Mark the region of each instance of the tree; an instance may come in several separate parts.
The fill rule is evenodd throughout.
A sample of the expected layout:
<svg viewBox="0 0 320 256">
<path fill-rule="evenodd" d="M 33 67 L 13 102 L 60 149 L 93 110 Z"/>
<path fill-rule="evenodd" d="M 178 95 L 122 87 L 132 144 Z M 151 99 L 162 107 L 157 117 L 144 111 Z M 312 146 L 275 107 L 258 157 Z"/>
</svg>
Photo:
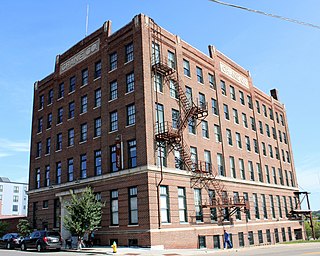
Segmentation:
<svg viewBox="0 0 320 256">
<path fill-rule="evenodd" d="M 315 234 L 316 239 L 320 238 L 320 222 L 313 220 L 313 223 Z M 307 238 L 313 237 L 312 236 L 312 231 L 310 225 L 310 221 L 305 221 L 305 228 L 307 236 Z"/>
<path fill-rule="evenodd" d="M 101 222 L 102 208 L 105 204 L 96 199 L 95 195 L 93 191 L 90 187 L 86 187 L 86 189 L 80 194 L 75 194 L 72 190 L 70 191 L 71 195 L 71 199 L 66 206 L 68 213 L 64 218 L 64 226 L 70 233 L 79 237 L 83 236 L 85 232 L 91 232 L 99 227 Z"/>
<path fill-rule="evenodd" d="M 30 234 L 32 230 L 31 226 L 28 220 L 26 219 L 20 219 L 18 224 L 17 227 L 19 233 L 24 237 Z"/>
<path fill-rule="evenodd" d="M 9 226 L 7 222 L 1 221 L 0 222 L 0 234 L 1 238 L 3 234 L 4 235 L 7 231 L 8 227 Z"/>
</svg>

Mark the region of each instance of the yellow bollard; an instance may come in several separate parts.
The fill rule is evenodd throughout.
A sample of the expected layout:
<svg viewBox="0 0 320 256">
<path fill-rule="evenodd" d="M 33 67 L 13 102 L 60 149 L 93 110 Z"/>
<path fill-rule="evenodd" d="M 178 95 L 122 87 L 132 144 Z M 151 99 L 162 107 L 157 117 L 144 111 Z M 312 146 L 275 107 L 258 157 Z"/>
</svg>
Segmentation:
<svg viewBox="0 0 320 256">
<path fill-rule="evenodd" d="M 117 253 L 117 245 L 115 241 L 114 241 L 111 247 L 113 248 L 113 253 Z"/>
</svg>

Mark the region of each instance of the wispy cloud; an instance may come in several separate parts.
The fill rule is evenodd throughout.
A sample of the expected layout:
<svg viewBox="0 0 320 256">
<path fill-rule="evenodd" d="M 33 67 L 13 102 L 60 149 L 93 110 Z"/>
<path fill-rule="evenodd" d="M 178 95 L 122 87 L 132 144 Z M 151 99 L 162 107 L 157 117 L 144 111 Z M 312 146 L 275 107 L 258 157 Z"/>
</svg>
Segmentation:
<svg viewBox="0 0 320 256">
<path fill-rule="evenodd" d="M 10 155 L 10 152 L 28 152 L 30 147 L 29 144 L 29 142 L 23 142 L 13 141 L 6 139 L 0 138 L 0 156 L 2 156 L 2 157 Z"/>
<path fill-rule="evenodd" d="M 0 152 L 0 158 L 2 158 L 10 156 L 10 154 L 6 153 Z"/>
</svg>

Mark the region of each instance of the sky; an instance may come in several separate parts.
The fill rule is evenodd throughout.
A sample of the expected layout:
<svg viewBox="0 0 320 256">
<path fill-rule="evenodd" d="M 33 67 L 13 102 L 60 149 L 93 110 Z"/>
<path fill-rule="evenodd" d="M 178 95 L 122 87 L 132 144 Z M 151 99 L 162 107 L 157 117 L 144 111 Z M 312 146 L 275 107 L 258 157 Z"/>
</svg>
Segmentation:
<svg viewBox="0 0 320 256">
<path fill-rule="evenodd" d="M 208 45 L 212 45 L 251 73 L 254 85 L 268 94 L 270 89 L 278 88 L 280 100 L 286 107 L 295 166 L 300 190 L 310 192 L 311 210 L 320 210 L 320 138 L 319 134 L 320 124 L 319 106 L 320 86 L 318 78 L 320 74 L 320 29 L 313 28 L 217 4 L 207 0 L 90 0 L 66 0 L 44 1 L 37 0 L 23 1 L 1 0 L 0 15 L 0 146 L 0 176 L 8 177 L 11 181 L 28 182 L 28 176 L 33 97 L 33 84 L 53 72 L 56 55 L 61 54 L 82 39 L 86 33 L 86 21 L 87 5 L 89 5 L 88 34 L 103 26 L 104 21 L 111 20 L 114 32 L 132 20 L 135 15 L 143 13 L 151 17 L 161 26 L 172 33 L 179 35 L 182 39 L 208 55 Z M 270 13 L 315 24 L 320 26 L 320 0 L 226 0 L 227 2 Z"/>
</svg>

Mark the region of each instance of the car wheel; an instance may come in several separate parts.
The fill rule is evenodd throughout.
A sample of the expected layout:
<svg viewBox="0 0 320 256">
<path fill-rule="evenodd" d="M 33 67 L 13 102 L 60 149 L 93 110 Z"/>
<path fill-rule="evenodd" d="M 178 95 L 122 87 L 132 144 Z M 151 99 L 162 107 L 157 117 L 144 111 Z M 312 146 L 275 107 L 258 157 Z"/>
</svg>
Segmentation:
<svg viewBox="0 0 320 256">
<path fill-rule="evenodd" d="M 21 251 L 25 251 L 27 249 L 25 244 L 23 242 L 21 245 Z"/>
<path fill-rule="evenodd" d="M 37 246 L 37 251 L 40 252 L 42 251 L 42 248 L 40 242 Z"/>
<path fill-rule="evenodd" d="M 6 245 L 6 249 L 11 249 L 11 244 L 8 242 Z"/>
</svg>

